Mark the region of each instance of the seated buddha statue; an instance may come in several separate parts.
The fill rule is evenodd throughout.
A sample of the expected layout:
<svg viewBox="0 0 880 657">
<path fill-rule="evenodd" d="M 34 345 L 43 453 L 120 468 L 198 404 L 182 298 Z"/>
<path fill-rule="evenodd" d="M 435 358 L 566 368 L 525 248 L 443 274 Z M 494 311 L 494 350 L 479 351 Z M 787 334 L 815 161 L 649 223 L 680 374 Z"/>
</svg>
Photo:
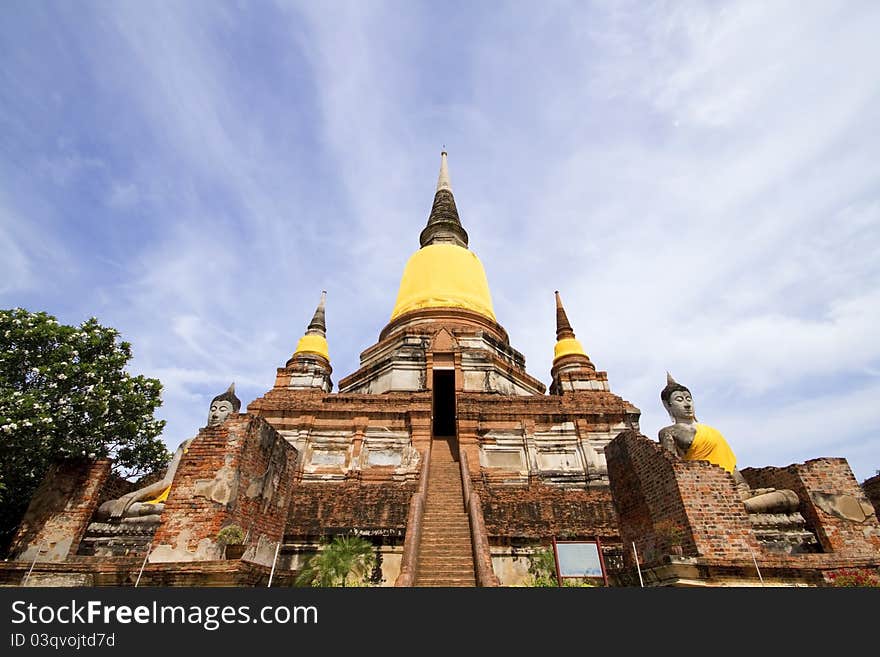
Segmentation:
<svg viewBox="0 0 880 657">
<path fill-rule="evenodd" d="M 181 443 L 176 450 L 161 480 L 126 494 L 116 499 L 104 502 L 95 513 L 95 520 L 100 522 L 124 520 L 128 522 L 156 522 L 164 509 L 164 503 L 168 496 L 179 464 L 193 439 L 189 438 Z M 219 425 L 232 413 L 240 410 L 241 402 L 234 393 L 234 382 L 226 391 L 212 399 L 207 423 L 208 427 Z"/>
<path fill-rule="evenodd" d="M 667 372 L 667 385 L 661 392 L 661 400 L 674 423 L 658 431 L 659 441 L 664 448 L 685 460 L 704 460 L 723 468 L 733 476 L 739 494 L 748 512 L 753 513 L 791 513 L 799 507 L 799 500 L 794 491 L 768 488 L 752 489 L 736 467 L 736 458 L 733 451 L 721 433 L 712 427 L 697 422 L 691 393 L 688 388 L 678 383 Z"/>
</svg>

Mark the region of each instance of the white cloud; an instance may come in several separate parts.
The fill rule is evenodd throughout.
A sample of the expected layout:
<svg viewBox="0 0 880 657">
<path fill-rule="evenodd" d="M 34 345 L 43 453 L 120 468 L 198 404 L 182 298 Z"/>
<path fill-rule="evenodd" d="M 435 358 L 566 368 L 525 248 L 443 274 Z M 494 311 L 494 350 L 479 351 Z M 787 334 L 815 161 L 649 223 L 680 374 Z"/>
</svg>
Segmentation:
<svg viewBox="0 0 880 657">
<path fill-rule="evenodd" d="M 667 423 L 658 398 L 666 368 L 691 387 L 714 422 L 746 458 L 785 464 L 815 449 L 851 448 L 863 478 L 878 466 L 863 437 L 878 418 L 858 410 L 874 390 L 880 358 L 873 332 L 880 306 L 880 181 L 878 177 L 880 68 L 876 37 L 880 12 L 874 5 L 724 3 L 586 5 L 575 1 L 543 8 L 402 6 L 398 3 L 340 3 L 332 12 L 311 3 L 265 5 L 260 13 L 235 7 L 114 5 L 110 11 L 58 20 L 57 38 L 79 56 L 73 71 L 94 94 L 87 116 L 65 114 L 63 143 L 19 129 L 19 139 L 33 141 L 34 186 L 15 189 L 15 209 L 39 207 L 28 233 L 5 226 L 10 256 L 3 264 L 49 288 L 65 277 L 47 273 L 118 263 L 92 272 L 94 281 L 56 285 L 87 316 L 98 310 L 135 345 L 134 369 L 163 379 L 171 444 L 203 425 L 207 402 L 234 378 L 245 404 L 269 388 L 304 330 L 322 289 L 328 289 L 328 334 L 336 380 L 357 369 L 359 352 L 375 341 L 391 310 L 399 279 L 429 212 L 441 143 L 449 147 L 453 188 L 472 248 L 484 261 L 498 317 L 536 377 L 548 383 L 554 337 L 553 290 L 559 288 L 578 336 L 615 391 L 642 408 L 646 435 Z M 823 405 L 844 409 L 829 440 L 818 429 Z M 79 231 L 94 238 L 94 253 L 63 252 Z M 769 427 L 779 440 L 752 442 L 749 426 Z M 136 209 L 139 222 L 113 222 L 114 213 Z M 831 399 L 822 389 L 824 379 L 841 388 Z M 52 69 L 52 50 L 46 51 L 37 68 Z M 36 65 L 14 64 L 15 80 Z"/>
<path fill-rule="evenodd" d="M 0 224 L 0 252 L 4 253 L 0 261 L 0 293 L 9 293 L 19 291 L 29 285 L 32 280 L 31 266 L 27 257 L 11 237 L 7 235 Z"/>
<path fill-rule="evenodd" d="M 109 191 L 106 202 L 111 208 L 119 210 L 132 208 L 138 204 L 140 200 L 140 193 L 135 183 L 114 182 Z"/>
</svg>

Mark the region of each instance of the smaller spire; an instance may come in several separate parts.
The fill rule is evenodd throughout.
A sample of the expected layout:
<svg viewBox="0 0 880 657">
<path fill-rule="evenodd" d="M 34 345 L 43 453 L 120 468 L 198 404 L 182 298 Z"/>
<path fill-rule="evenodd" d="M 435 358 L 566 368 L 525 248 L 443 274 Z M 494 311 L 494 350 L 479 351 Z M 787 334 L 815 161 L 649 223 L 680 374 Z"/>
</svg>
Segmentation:
<svg viewBox="0 0 880 657">
<path fill-rule="evenodd" d="M 441 153 L 441 163 L 440 172 L 438 178 L 437 186 L 435 191 L 439 191 L 443 190 L 452 191 L 448 170 L 447 154 L 445 147 Z"/>
<path fill-rule="evenodd" d="M 556 330 L 557 340 L 568 339 L 574 339 L 575 335 L 564 309 L 559 292 L 555 290 L 556 308 Z"/>
<path fill-rule="evenodd" d="M 420 244 L 422 248 L 438 243 L 445 244 L 453 244 L 467 249 L 468 236 L 461 224 L 451 187 L 448 170 L 447 155 L 445 147 L 441 154 L 441 166 L 434 200 L 427 224 L 420 234 Z"/>
<path fill-rule="evenodd" d="M 666 372 L 667 378 L 667 385 L 678 385 L 678 384 L 673 378 L 669 372 L 668 371 Z"/>
<path fill-rule="evenodd" d="M 310 323 L 305 333 L 298 343 L 295 352 L 287 364 L 287 367 L 302 354 L 311 354 L 321 356 L 329 363 L 330 359 L 328 346 L 326 338 L 325 308 L 326 296 L 326 291 L 322 291 L 321 299 Z"/>
<path fill-rule="evenodd" d="M 318 335 L 326 337 L 325 307 L 326 297 L 326 291 L 324 290 L 321 294 L 321 299 L 312 319 L 307 329 L 306 334 L 309 335 Z"/>
</svg>

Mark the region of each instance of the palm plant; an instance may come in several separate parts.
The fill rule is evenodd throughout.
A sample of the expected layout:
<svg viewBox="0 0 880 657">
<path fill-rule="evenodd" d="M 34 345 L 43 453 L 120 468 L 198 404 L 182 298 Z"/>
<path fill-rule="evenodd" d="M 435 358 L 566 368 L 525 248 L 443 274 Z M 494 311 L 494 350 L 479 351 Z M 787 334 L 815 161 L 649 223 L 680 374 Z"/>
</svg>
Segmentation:
<svg viewBox="0 0 880 657">
<path fill-rule="evenodd" d="M 297 585 L 303 586 L 326 587 L 357 585 L 365 580 L 375 562 L 372 543 L 358 536 L 337 536 L 329 543 L 325 544 L 321 551 L 309 559 L 306 565 L 296 578 Z"/>
</svg>

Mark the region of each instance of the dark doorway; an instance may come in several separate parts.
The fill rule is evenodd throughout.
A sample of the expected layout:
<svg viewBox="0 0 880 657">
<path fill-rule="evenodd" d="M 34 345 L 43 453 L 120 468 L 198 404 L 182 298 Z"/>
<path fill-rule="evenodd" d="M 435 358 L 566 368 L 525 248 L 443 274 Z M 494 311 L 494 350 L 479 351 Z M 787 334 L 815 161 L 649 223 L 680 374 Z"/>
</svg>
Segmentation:
<svg viewBox="0 0 880 657">
<path fill-rule="evenodd" d="M 433 370 L 433 436 L 438 437 L 452 437 L 456 436 L 455 405 L 455 387 L 454 370 Z"/>
</svg>

